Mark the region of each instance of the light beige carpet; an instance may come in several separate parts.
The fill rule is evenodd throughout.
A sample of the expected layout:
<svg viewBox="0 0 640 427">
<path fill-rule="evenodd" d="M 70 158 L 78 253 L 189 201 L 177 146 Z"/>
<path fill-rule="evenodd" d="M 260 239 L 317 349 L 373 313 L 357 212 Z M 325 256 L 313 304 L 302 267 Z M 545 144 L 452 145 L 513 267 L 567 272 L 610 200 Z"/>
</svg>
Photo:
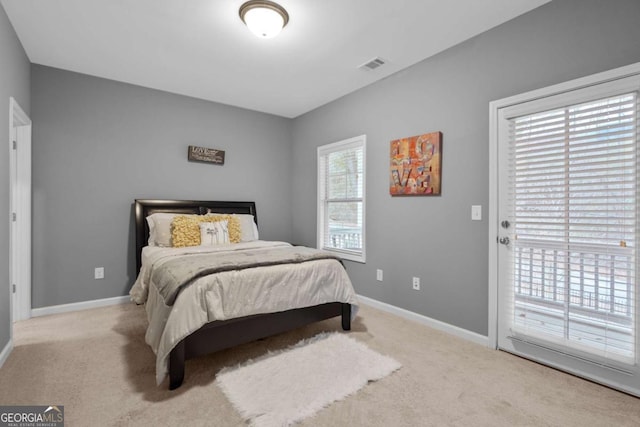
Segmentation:
<svg viewBox="0 0 640 427">
<path fill-rule="evenodd" d="M 640 426 L 640 399 L 601 386 L 502 352 L 494 351 L 363 305 L 349 335 L 377 352 L 391 356 L 404 366 L 397 372 L 367 386 L 354 395 L 334 403 L 299 425 L 308 426 Z M 16 323 L 14 331 L 15 349 L 0 370 L 0 405 L 64 405 L 67 426 L 244 426 L 244 422 L 214 382 L 216 373 L 221 369 L 261 355 L 270 350 L 278 350 L 324 331 L 340 331 L 340 319 L 336 318 L 288 333 L 187 362 L 185 382 L 181 388 L 171 391 L 155 385 L 154 356 L 144 341 L 146 320 L 143 308 L 132 305 L 121 305 L 79 312 L 36 318 Z"/>
</svg>

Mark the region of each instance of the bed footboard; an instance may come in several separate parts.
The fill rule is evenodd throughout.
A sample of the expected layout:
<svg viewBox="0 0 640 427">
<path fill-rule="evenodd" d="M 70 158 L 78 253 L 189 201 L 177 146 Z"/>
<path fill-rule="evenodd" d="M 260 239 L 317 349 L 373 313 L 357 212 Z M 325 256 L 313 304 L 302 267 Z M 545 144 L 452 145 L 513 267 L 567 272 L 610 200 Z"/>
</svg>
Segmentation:
<svg viewBox="0 0 640 427">
<path fill-rule="evenodd" d="M 187 337 L 174 347 L 169 356 L 169 389 L 174 390 L 181 386 L 185 373 L 185 361 L 192 358 L 288 331 L 312 323 L 338 316 L 341 316 L 342 329 L 346 331 L 351 330 L 351 304 L 335 302 L 304 308 L 275 313 L 257 315 L 223 321 L 215 321 L 204 326 Z"/>
<path fill-rule="evenodd" d="M 171 352 L 169 358 L 169 389 L 173 390 L 179 387 L 182 383 L 184 379 L 185 365 L 185 340 L 181 340 Z"/>
<path fill-rule="evenodd" d="M 341 315 L 342 327 L 343 330 L 347 331 L 351 330 L 351 305 L 346 303 L 342 303 L 342 311 Z"/>
</svg>

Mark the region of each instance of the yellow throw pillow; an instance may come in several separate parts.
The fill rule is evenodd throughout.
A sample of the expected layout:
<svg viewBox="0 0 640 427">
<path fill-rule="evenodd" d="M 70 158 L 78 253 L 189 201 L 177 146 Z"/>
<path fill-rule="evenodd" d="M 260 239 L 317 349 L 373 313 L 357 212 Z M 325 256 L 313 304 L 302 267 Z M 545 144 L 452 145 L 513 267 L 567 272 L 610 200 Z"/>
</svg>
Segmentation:
<svg viewBox="0 0 640 427">
<path fill-rule="evenodd" d="M 233 243 L 240 242 L 241 233 L 239 220 L 234 215 L 177 215 L 172 222 L 172 243 L 173 247 L 178 247 L 197 246 L 201 245 L 201 240 L 200 223 L 205 222 L 228 221 L 229 240 Z"/>
</svg>

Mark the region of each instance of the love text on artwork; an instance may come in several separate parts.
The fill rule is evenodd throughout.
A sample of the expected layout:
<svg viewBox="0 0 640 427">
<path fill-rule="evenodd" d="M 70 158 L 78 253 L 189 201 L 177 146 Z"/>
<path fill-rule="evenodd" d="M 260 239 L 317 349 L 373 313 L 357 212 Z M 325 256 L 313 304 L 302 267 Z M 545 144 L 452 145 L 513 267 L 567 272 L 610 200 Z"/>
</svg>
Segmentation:
<svg viewBox="0 0 640 427">
<path fill-rule="evenodd" d="M 188 146 L 188 160 L 193 161 L 211 163 L 220 165 L 224 164 L 225 155 L 225 151 L 216 149 L 203 147 L 193 146 Z"/>
</svg>

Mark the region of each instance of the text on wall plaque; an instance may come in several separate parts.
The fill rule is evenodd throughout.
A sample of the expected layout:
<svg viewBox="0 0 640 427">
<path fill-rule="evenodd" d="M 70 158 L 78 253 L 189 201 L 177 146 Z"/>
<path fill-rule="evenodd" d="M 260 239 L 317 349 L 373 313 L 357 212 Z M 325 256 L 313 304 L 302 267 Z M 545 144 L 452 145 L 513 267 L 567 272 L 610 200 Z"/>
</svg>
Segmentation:
<svg viewBox="0 0 640 427">
<path fill-rule="evenodd" d="M 225 155 L 225 151 L 216 149 L 203 147 L 193 146 L 188 146 L 188 160 L 191 161 L 204 162 L 222 165 L 224 164 Z"/>
</svg>

